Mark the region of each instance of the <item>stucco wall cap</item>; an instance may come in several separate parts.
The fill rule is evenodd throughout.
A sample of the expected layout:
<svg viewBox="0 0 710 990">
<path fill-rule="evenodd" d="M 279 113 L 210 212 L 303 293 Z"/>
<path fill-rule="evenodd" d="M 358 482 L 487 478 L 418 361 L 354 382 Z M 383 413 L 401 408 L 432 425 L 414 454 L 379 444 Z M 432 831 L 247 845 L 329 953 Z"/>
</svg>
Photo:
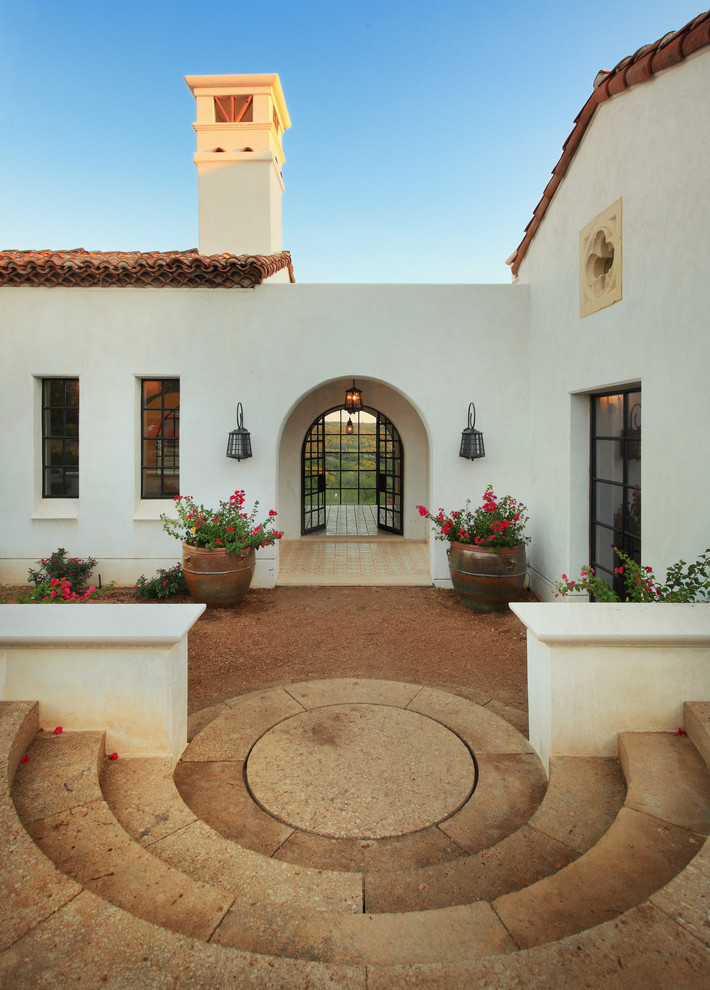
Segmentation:
<svg viewBox="0 0 710 990">
<path fill-rule="evenodd" d="M 540 642 L 559 645 L 565 643 L 587 644 L 618 643 L 636 646 L 667 644 L 690 647 L 710 645 L 710 603 L 675 604 L 667 603 L 629 603 L 550 602 L 544 603 L 511 603 L 511 609 Z"/>
<path fill-rule="evenodd" d="M 207 607 L 200 604 L 163 604 L 159 606 L 120 604 L 77 604 L 59 608 L 26 603 L 26 605 L 1 605 L 0 647 L 53 647 L 62 648 L 68 645 L 85 646 L 96 644 L 111 646 L 169 645 L 179 643 Z"/>
</svg>

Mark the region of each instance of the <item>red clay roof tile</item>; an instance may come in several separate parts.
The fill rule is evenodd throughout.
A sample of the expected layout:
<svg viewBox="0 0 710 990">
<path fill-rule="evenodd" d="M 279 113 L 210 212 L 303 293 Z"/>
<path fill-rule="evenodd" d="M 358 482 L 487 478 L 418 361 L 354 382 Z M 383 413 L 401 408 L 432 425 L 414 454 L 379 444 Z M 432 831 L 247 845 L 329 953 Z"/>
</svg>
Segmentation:
<svg viewBox="0 0 710 990">
<path fill-rule="evenodd" d="M 609 73 L 598 73 L 593 92 L 575 120 L 575 126 L 563 146 L 563 153 L 552 173 L 558 183 L 549 182 L 540 201 L 535 208 L 532 219 L 525 229 L 525 236 L 510 260 L 512 275 L 516 275 L 520 265 L 559 183 L 565 174 L 598 105 L 610 97 L 646 81 L 656 74 L 674 66 L 690 55 L 710 44 L 710 11 L 706 11 L 695 18 L 679 31 L 669 33 L 653 44 L 643 46 L 633 55 L 622 59 Z"/>
<path fill-rule="evenodd" d="M 227 288 L 252 288 L 280 270 L 287 269 L 292 282 L 294 278 L 290 252 L 281 252 L 266 256 L 230 255 L 200 255 L 196 250 L 165 252 L 97 252 L 76 249 L 63 251 L 0 251 L 0 286 L 126 287 Z"/>
</svg>

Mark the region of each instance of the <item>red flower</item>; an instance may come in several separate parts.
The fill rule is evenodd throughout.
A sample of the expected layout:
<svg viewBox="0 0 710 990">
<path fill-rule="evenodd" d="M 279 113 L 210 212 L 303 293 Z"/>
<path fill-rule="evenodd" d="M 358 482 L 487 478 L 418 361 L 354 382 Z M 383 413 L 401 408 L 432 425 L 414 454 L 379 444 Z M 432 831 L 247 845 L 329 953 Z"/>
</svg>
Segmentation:
<svg viewBox="0 0 710 990">
<path fill-rule="evenodd" d="M 58 735 L 62 733 L 63 732 L 63 728 L 60 726 L 59 726 L 55 728 L 54 733 L 56 735 Z"/>
<path fill-rule="evenodd" d="M 678 728 L 677 733 L 678 736 L 684 736 L 688 733 L 681 728 Z"/>
<path fill-rule="evenodd" d="M 23 763 L 24 763 L 28 762 L 29 758 L 30 757 L 26 754 L 21 758 L 20 762 Z"/>
<path fill-rule="evenodd" d="M 117 752 L 115 752 L 110 755 L 110 759 L 113 761 L 117 760 L 118 759 L 118 755 Z"/>
<path fill-rule="evenodd" d="M 269 510 L 269 516 L 272 517 L 277 515 L 278 514 L 277 511 L 273 510 Z"/>
</svg>

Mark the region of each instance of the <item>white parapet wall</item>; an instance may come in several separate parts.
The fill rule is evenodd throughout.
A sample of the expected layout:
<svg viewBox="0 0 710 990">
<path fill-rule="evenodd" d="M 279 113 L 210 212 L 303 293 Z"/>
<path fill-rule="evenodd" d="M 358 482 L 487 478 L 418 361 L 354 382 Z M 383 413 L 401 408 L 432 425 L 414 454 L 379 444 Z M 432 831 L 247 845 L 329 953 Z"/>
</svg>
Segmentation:
<svg viewBox="0 0 710 990">
<path fill-rule="evenodd" d="M 566 603 L 513 603 L 510 607 L 527 627 L 529 738 L 548 771 L 551 756 L 616 756 L 619 731 L 671 731 L 683 726 L 683 702 L 710 700 L 710 604 Z"/>
<path fill-rule="evenodd" d="M 115 605 L 100 604 L 46 605 L 0 605 L 0 700 L 39 700 L 40 727 L 47 731 L 59 726 L 67 730 L 106 730 L 107 751 L 127 756 L 165 756 L 175 764 L 187 743 L 187 633 L 205 609 L 205 605 Z"/>
</svg>

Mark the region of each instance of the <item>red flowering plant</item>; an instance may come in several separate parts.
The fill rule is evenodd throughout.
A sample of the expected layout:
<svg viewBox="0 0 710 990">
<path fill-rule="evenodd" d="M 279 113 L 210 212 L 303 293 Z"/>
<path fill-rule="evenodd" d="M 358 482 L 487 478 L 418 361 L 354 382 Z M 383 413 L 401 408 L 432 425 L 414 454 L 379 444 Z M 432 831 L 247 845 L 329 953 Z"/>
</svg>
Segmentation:
<svg viewBox="0 0 710 990">
<path fill-rule="evenodd" d="M 435 516 L 423 506 L 417 506 L 420 515 L 430 520 L 438 540 L 474 545 L 494 550 L 530 543 L 530 538 L 523 533 L 528 519 L 526 506 L 510 496 L 497 497 L 490 484 L 484 492 L 482 504 L 472 511 L 471 502 L 467 500 L 465 508 L 445 513 L 442 508 Z"/>
<path fill-rule="evenodd" d="M 659 581 L 650 566 L 643 566 L 615 547 L 615 552 L 621 562 L 613 571 L 623 579 L 624 593 L 623 597 L 588 565 L 582 566 L 579 579 L 569 579 L 565 573 L 555 585 L 555 597 L 587 593 L 599 602 L 710 602 L 710 547 L 695 562 L 688 564 L 682 559 L 667 568 L 665 584 Z"/>
<path fill-rule="evenodd" d="M 250 513 L 244 512 L 245 492 L 237 489 L 227 501 L 220 501 L 218 510 L 206 509 L 202 504 L 197 504 L 191 496 L 176 495 L 174 500 L 177 519 L 170 518 L 165 514 L 161 515 L 165 531 L 188 545 L 208 549 L 224 549 L 229 554 L 241 554 L 251 549 L 263 548 L 281 539 L 284 534 L 273 526 L 277 512 L 272 509 L 264 521 L 257 523 L 258 500 Z"/>
</svg>

